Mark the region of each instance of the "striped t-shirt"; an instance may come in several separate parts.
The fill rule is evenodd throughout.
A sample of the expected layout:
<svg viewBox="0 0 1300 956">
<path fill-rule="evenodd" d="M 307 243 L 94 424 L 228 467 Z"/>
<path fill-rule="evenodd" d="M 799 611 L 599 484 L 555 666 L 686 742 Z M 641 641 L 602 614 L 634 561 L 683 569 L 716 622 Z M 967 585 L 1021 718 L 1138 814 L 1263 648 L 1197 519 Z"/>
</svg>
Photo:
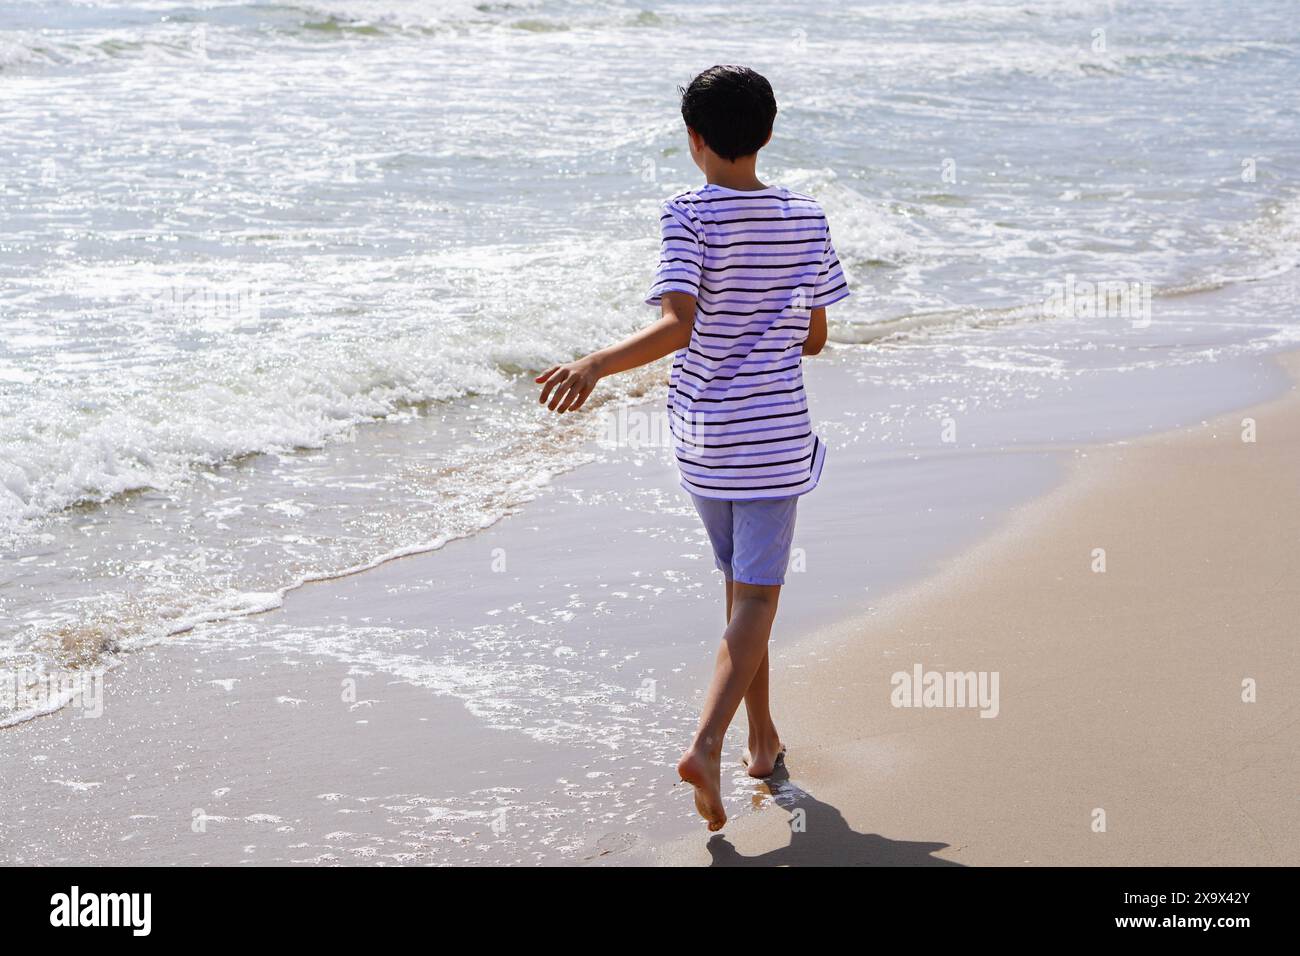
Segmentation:
<svg viewBox="0 0 1300 956">
<path fill-rule="evenodd" d="M 805 493 L 817 486 L 826 449 L 813 431 L 802 380 L 802 346 L 808 335 L 811 309 L 827 306 L 850 294 L 832 244 L 825 215 L 815 200 L 779 186 L 745 192 L 711 184 L 675 196 L 663 204 L 661 257 L 647 304 L 658 305 L 664 292 L 679 291 L 696 295 L 697 308 L 689 346 L 676 354 L 670 376 L 668 411 L 683 487 L 702 497 L 738 500 L 787 497 Z"/>
</svg>

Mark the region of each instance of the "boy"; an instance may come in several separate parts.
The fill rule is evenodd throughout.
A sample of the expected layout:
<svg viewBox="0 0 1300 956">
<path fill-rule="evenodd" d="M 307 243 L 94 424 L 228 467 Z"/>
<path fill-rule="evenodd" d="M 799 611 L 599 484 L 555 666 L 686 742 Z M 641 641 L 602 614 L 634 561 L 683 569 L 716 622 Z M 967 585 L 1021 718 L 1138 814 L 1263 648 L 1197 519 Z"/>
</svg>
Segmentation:
<svg viewBox="0 0 1300 956">
<path fill-rule="evenodd" d="M 757 152 L 769 142 L 777 109 L 770 83 L 754 71 L 738 66 L 715 66 L 698 76 L 680 93 L 691 154 L 707 185 L 676 195 L 663 204 L 661 259 L 646 303 L 661 306 L 661 319 L 618 344 L 543 373 L 540 401 L 559 413 L 580 409 L 599 379 L 676 353 L 669 382 L 668 410 L 682 481 L 703 520 L 725 583 L 727 623 L 696 737 L 677 765 L 680 777 L 694 787 L 696 808 L 714 832 L 726 822 L 720 787 L 721 755 L 725 732 L 743 699 L 750 732 L 743 760 L 751 777 L 768 777 L 785 753 L 769 711 L 767 644 L 788 562 L 798 498 L 818 484 L 825 448 L 813 432 L 802 383 L 801 356 L 818 354 L 827 339 L 825 307 L 849 295 L 822 210 L 814 200 L 781 187 L 764 185 L 755 175 Z"/>
</svg>

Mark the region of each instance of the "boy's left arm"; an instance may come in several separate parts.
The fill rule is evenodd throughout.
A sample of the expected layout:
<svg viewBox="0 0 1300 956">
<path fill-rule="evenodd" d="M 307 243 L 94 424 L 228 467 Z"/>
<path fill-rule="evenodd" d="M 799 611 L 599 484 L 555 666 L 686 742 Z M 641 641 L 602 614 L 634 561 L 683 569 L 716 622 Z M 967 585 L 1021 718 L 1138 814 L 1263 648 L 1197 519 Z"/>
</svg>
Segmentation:
<svg viewBox="0 0 1300 956">
<path fill-rule="evenodd" d="M 825 307 L 811 309 L 808 336 L 803 344 L 802 353 L 805 357 L 819 354 L 826 342 L 828 333 L 826 311 Z"/>
<path fill-rule="evenodd" d="M 696 296 L 675 290 L 662 293 L 660 319 L 617 344 L 589 355 L 572 363 L 551 367 L 534 380 L 544 385 L 539 402 L 555 412 L 575 411 L 581 408 L 600 378 L 648 364 L 689 345 L 696 308 Z"/>
</svg>

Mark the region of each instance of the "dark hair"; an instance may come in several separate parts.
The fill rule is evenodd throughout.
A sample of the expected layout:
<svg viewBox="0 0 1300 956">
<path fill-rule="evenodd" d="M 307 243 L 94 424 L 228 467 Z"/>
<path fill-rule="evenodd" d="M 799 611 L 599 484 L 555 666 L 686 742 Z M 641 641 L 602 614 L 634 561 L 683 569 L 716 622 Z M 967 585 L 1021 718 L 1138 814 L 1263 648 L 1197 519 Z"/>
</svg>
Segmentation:
<svg viewBox="0 0 1300 956">
<path fill-rule="evenodd" d="M 716 65 L 696 76 L 686 88 L 680 88 L 682 117 L 688 127 L 695 130 L 715 153 L 730 161 L 755 153 L 764 145 L 771 131 L 778 110 L 771 85 L 763 76 L 746 67 L 731 65 Z"/>
</svg>

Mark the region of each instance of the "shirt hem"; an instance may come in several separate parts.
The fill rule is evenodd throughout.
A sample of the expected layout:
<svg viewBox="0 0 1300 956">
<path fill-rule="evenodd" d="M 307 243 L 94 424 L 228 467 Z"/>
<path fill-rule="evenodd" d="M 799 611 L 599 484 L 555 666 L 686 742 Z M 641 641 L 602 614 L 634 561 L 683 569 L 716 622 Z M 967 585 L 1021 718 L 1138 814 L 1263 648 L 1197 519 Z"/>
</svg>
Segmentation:
<svg viewBox="0 0 1300 956">
<path fill-rule="evenodd" d="M 818 439 L 810 476 L 806 481 L 791 488 L 781 488 L 765 490 L 751 490 L 737 489 L 733 492 L 725 489 L 703 489 L 691 486 L 683 476 L 680 480 L 679 485 L 690 494 L 703 498 L 736 501 L 777 499 L 802 496 L 816 488 L 820 480 L 826 455 L 826 444 Z"/>
</svg>

